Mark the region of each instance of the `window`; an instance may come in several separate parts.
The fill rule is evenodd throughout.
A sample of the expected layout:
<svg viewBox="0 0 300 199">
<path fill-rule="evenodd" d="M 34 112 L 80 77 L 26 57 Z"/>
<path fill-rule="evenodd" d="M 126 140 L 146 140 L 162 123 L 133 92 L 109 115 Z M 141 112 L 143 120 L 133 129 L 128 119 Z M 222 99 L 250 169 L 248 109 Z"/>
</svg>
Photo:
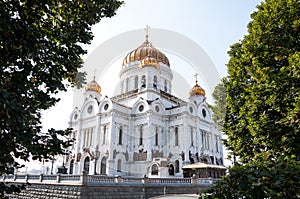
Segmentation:
<svg viewBox="0 0 300 199">
<path fill-rule="evenodd" d="M 119 145 L 122 145 L 122 141 L 123 133 L 122 126 L 120 126 L 119 131 Z"/>
<path fill-rule="evenodd" d="M 121 81 L 121 93 L 124 93 L 124 81 Z"/>
<path fill-rule="evenodd" d="M 126 92 L 130 91 L 129 90 L 129 78 L 127 78 L 126 81 Z"/>
<path fill-rule="evenodd" d="M 219 141 L 217 134 L 215 137 L 216 151 L 217 152 L 219 152 L 218 139 Z"/>
<path fill-rule="evenodd" d="M 117 166 L 117 172 L 122 172 L 121 165 L 122 167 L 122 164 L 121 159 L 118 159 Z"/>
<path fill-rule="evenodd" d="M 194 141 L 193 136 L 193 128 L 191 128 L 191 146 L 194 146 L 193 139 Z"/>
<path fill-rule="evenodd" d="M 143 126 L 140 126 L 140 132 L 139 145 L 143 145 Z"/>
<path fill-rule="evenodd" d="M 166 93 L 168 89 L 167 86 L 167 80 L 165 80 L 164 83 L 164 90 Z"/>
<path fill-rule="evenodd" d="M 105 144 L 106 136 L 107 131 L 107 127 L 108 126 L 104 125 L 103 130 L 103 144 Z"/>
<path fill-rule="evenodd" d="M 145 75 L 143 75 L 141 81 L 141 87 L 144 88 L 146 87 L 146 79 Z"/>
<path fill-rule="evenodd" d="M 106 174 L 106 157 L 103 157 L 101 161 L 101 167 L 100 174 Z"/>
<path fill-rule="evenodd" d="M 151 175 L 158 175 L 158 168 L 157 164 L 153 164 L 151 168 Z"/>
<path fill-rule="evenodd" d="M 153 81 L 153 87 L 156 88 L 157 88 L 157 78 L 158 77 L 154 76 Z"/>
<path fill-rule="evenodd" d="M 84 166 L 83 170 L 88 174 L 89 173 L 90 159 L 89 157 L 86 157 L 84 161 Z"/>
<path fill-rule="evenodd" d="M 169 167 L 168 171 L 169 175 L 172 175 L 173 177 L 174 173 L 174 168 L 173 164 L 170 164 Z"/>
<path fill-rule="evenodd" d="M 155 130 L 155 146 L 158 146 L 158 127 L 156 127 Z"/>
<path fill-rule="evenodd" d="M 137 89 L 138 87 L 138 76 L 136 76 L 134 82 L 134 88 Z"/>
<path fill-rule="evenodd" d="M 178 127 L 175 127 L 175 146 L 178 146 L 179 145 L 178 140 Z"/>
<path fill-rule="evenodd" d="M 178 173 L 179 173 L 179 160 L 176 160 L 175 163 L 175 172 Z"/>
<path fill-rule="evenodd" d="M 74 160 L 73 158 L 70 163 L 70 167 L 69 174 L 73 174 Z"/>
</svg>

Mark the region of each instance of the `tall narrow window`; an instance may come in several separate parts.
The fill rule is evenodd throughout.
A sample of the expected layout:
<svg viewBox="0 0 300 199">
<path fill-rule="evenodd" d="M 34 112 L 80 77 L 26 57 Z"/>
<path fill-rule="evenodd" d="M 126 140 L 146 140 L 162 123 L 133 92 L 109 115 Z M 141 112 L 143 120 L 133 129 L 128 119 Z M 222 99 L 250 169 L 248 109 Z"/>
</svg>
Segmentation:
<svg viewBox="0 0 300 199">
<path fill-rule="evenodd" d="M 105 144 L 106 136 L 107 131 L 107 127 L 108 126 L 104 125 L 103 130 L 103 144 Z"/>
<path fill-rule="evenodd" d="M 144 88 L 146 87 L 146 79 L 145 75 L 143 75 L 141 81 L 141 87 Z"/>
<path fill-rule="evenodd" d="M 178 127 L 175 127 L 175 146 L 178 146 Z"/>
<path fill-rule="evenodd" d="M 179 173 L 179 160 L 176 160 L 175 163 L 175 172 L 178 173 Z"/>
<path fill-rule="evenodd" d="M 156 127 L 155 130 L 155 145 L 158 146 L 158 127 Z"/>
<path fill-rule="evenodd" d="M 119 145 L 122 145 L 122 141 L 123 133 L 122 126 L 120 126 L 119 131 Z"/>
<path fill-rule="evenodd" d="M 130 91 L 129 90 L 129 78 L 127 78 L 126 81 L 126 92 Z"/>
<path fill-rule="evenodd" d="M 154 76 L 153 81 L 153 87 L 156 88 L 157 88 L 157 78 L 158 77 Z"/>
<path fill-rule="evenodd" d="M 94 132 L 94 128 L 91 128 L 90 133 L 90 139 L 89 146 L 92 146 L 93 136 Z"/>
<path fill-rule="evenodd" d="M 106 157 L 103 157 L 101 161 L 101 167 L 100 174 L 106 174 Z"/>
<path fill-rule="evenodd" d="M 191 128 L 191 146 L 194 146 L 193 140 L 194 142 L 193 135 L 193 128 Z"/>
<path fill-rule="evenodd" d="M 167 80 L 165 80 L 164 83 L 164 91 L 167 92 L 168 91 L 167 84 Z"/>
<path fill-rule="evenodd" d="M 143 145 L 143 126 L 140 126 L 140 134 L 139 145 Z"/>
<path fill-rule="evenodd" d="M 118 159 L 117 166 L 117 172 L 122 172 L 122 167 L 121 169 L 122 165 L 121 159 Z"/>
<path fill-rule="evenodd" d="M 90 159 L 89 157 L 86 157 L 84 161 L 84 166 L 83 170 L 88 174 L 89 173 Z"/>
<path fill-rule="evenodd" d="M 121 81 L 121 93 L 124 93 L 124 81 Z"/>
<path fill-rule="evenodd" d="M 134 81 L 134 85 L 136 86 L 134 86 L 136 90 L 138 87 L 138 76 L 136 76 Z"/>
</svg>

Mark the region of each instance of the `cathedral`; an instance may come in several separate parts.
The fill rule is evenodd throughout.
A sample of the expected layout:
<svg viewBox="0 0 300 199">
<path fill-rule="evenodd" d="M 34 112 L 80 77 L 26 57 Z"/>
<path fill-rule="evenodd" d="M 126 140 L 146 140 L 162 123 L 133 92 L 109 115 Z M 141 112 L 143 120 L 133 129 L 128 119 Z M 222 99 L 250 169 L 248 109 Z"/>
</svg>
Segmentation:
<svg viewBox="0 0 300 199">
<path fill-rule="evenodd" d="M 110 98 L 101 94 L 101 88 L 94 78 L 86 87 L 85 92 L 81 95 L 84 99 L 82 106 L 73 110 L 70 116 L 70 127 L 74 129 L 72 136 L 75 141 L 71 148 L 72 152 L 67 161 L 68 174 L 79 174 L 83 171 L 91 175 L 123 176 L 144 177 L 184 177 L 184 167 L 193 168 L 189 165 L 208 165 L 223 168 L 223 149 L 221 141 L 221 133 L 211 118 L 212 113 L 207 104 L 204 90 L 198 83 L 196 74 L 195 85 L 189 90 L 189 100 L 185 101 L 172 94 L 172 72 L 169 60 L 166 55 L 156 48 L 148 40 L 148 34 L 146 34 L 146 40 L 137 48 L 127 54 L 124 59 L 119 73 L 121 89 L 119 94 Z"/>
</svg>

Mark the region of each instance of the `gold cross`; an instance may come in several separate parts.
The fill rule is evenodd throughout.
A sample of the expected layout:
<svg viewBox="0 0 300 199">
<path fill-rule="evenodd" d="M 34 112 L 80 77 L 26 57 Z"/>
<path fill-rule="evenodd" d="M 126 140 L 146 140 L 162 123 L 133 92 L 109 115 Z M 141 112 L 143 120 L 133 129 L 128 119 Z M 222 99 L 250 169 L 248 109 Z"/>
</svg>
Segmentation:
<svg viewBox="0 0 300 199">
<path fill-rule="evenodd" d="M 146 41 L 148 41 L 149 34 L 148 36 L 149 32 L 150 26 L 146 25 L 146 28 L 144 29 L 146 33 Z"/>
</svg>

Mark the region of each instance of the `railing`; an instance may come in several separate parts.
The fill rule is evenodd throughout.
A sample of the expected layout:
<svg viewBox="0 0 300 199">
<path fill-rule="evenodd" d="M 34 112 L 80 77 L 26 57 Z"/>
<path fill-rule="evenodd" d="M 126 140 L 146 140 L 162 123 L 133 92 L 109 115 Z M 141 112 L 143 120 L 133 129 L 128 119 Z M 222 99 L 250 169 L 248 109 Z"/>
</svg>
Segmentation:
<svg viewBox="0 0 300 199">
<path fill-rule="evenodd" d="M 118 176 L 112 177 L 114 176 L 92 175 L 87 175 L 83 173 L 80 175 L 69 175 L 65 174 L 51 175 L 8 175 L 4 175 L 0 178 L 3 182 L 30 183 L 54 184 L 83 185 L 90 185 L 94 186 L 101 185 L 119 185 L 117 184 L 126 185 L 143 185 L 147 184 L 152 185 L 166 185 L 170 186 L 175 185 L 190 185 L 209 186 L 214 183 L 221 179 L 209 178 L 198 178 L 200 179 L 194 177 L 190 178 L 151 178 L 143 177 L 145 178 L 125 177 Z"/>
</svg>

